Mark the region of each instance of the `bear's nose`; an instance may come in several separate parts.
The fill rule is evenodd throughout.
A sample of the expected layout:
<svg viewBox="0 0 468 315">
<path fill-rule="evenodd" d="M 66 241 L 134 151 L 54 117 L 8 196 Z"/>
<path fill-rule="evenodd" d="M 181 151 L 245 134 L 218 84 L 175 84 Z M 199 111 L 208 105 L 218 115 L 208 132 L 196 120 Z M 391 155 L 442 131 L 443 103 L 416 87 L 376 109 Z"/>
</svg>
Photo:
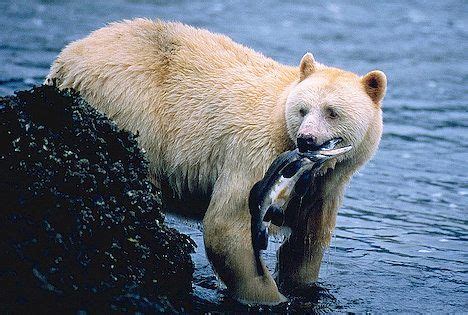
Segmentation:
<svg viewBox="0 0 468 315">
<path fill-rule="evenodd" d="M 297 141 L 297 146 L 299 150 L 299 152 L 304 153 L 302 152 L 318 150 L 319 146 L 317 139 L 317 137 L 310 135 L 298 134 Z"/>
</svg>

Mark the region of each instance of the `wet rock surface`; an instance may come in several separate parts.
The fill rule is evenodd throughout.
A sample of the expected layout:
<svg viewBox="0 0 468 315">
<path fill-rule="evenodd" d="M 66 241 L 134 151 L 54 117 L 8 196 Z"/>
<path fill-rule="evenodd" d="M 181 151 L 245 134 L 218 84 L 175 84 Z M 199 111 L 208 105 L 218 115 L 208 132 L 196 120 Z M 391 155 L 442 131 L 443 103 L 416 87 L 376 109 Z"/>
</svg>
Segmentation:
<svg viewBox="0 0 468 315">
<path fill-rule="evenodd" d="M 193 268 L 190 254 L 193 250 L 193 241 L 165 225 L 158 194 L 147 179 L 147 163 L 135 140 L 134 136 L 117 128 L 115 124 L 96 111 L 71 91 L 59 92 L 53 87 L 42 86 L 0 99 L 0 288 L 0 312 L 33 308 L 37 311 L 67 310 L 72 311 L 106 311 L 110 310 L 151 312 L 186 310 L 185 299 L 191 291 Z"/>
</svg>

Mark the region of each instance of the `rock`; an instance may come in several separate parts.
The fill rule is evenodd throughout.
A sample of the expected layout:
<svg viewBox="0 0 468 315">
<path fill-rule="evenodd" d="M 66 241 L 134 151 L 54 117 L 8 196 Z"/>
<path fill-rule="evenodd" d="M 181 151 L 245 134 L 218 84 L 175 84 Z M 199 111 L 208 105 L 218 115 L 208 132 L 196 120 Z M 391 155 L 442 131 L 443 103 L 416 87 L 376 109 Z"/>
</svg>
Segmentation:
<svg viewBox="0 0 468 315">
<path fill-rule="evenodd" d="M 158 193 L 148 180 L 148 165 L 132 134 L 118 129 L 116 125 L 85 102 L 73 91 L 59 92 L 55 87 L 41 86 L 28 91 L 17 92 L 16 96 L 0 97 L 0 309 L 2 313 L 34 308 L 35 312 L 65 311 L 106 312 L 111 310 L 141 312 L 182 311 L 186 309 L 185 301 L 191 291 L 191 282 L 194 268 L 190 256 L 195 244 L 188 237 L 165 225 Z"/>
</svg>

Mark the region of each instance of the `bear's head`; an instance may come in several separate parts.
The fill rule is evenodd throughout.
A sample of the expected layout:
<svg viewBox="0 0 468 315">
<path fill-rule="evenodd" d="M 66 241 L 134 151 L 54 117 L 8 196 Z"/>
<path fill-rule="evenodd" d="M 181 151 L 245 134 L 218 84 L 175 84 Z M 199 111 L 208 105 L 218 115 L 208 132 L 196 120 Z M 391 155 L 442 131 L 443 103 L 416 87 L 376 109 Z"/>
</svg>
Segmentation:
<svg viewBox="0 0 468 315">
<path fill-rule="evenodd" d="M 316 62 L 311 54 L 307 52 L 302 59 L 300 64 L 298 81 L 292 86 L 287 97 L 285 110 L 287 131 L 291 139 L 297 144 L 297 139 L 302 138 L 312 145 L 319 145 L 333 138 L 340 137 L 344 140 L 339 146 L 352 145 L 353 149 L 337 159 L 339 161 L 347 160 L 354 170 L 366 162 L 375 152 L 379 144 L 382 132 L 382 119 L 381 102 L 385 94 L 387 82 L 385 74 L 380 71 L 372 71 L 362 77 L 336 68 L 327 67 Z M 333 167 L 336 161 L 332 161 L 329 167 Z"/>
</svg>

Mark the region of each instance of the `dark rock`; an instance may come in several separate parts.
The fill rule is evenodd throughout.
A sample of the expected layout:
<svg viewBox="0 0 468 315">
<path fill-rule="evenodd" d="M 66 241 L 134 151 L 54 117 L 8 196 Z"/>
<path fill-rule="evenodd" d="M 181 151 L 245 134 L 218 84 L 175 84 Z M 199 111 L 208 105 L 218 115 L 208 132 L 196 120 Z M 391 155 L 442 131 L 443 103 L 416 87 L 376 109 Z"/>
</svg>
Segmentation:
<svg viewBox="0 0 468 315">
<path fill-rule="evenodd" d="M 106 312 L 110 310 L 154 312 L 184 310 L 184 299 L 190 294 L 193 266 L 190 257 L 194 244 L 189 238 L 165 226 L 158 193 L 147 179 L 149 166 L 131 133 L 117 129 L 116 125 L 86 103 L 73 91 L 60 92 L 53 87 L 43 86 L 0 99 L 0 312 L 19 311 L 34 307 L 34 311 L 93 311 Z"/>
</svg>

